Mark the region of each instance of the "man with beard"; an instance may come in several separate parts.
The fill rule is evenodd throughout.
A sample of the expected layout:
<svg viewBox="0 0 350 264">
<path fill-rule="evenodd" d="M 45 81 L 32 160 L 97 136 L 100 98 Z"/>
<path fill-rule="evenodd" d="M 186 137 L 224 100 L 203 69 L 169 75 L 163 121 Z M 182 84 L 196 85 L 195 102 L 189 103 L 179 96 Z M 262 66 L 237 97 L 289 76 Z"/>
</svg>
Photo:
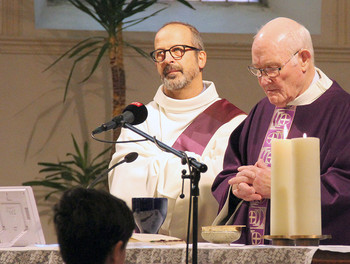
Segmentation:
<svg viewBox="0 0 350 264">
<path fill-rule="evenodd" d="M 226 224 L 245 225 L 240 239 L 235 243 L 254 244 L 268 243 L 263 237 L 270 234 L 271 154 L 271 138 L 283 138 L 284 129 L 288 130 L 288 138 L 302 137 L 304 132 L 309 137 L 315 137 L 320 139 L 320 166 L 322 225 L 322 235 L 332 235 L 331 239 L 320 240 L 321 244 L 350 245 L 350 229 L 347 223 L 350 216 L 350 110 L 350 95 L 340 87 L 338 83 L 330 79 L 319 69 L 314 65 L 314 53 L 311 36 L 306 28 L 293 20 L 281 17 L 272 20 L 262 27 L 255 37 L 252 47 L 252 65 L 248 67 L 251 72 L 258 80 L 267 97 L 263 99 L 254 107 L 241 125 L 232 133 L 224 160 L 224 169 L 217 177 L 213 185 L 213 193 L 220 204 L 220 213 L 214 224 Z"/>
<path fill-rule="evenodd" d="M 202 72 L 206 62 L 206 54 L 203 43 L 198 31 L 193 26 L 180 22 L 171 22 L 163 26 L 156 34 L 154 45 L 155 49 L 151 54 L 163 84 L 158 89 L 153 101 L 147 105 L 148 117 L 146 121 L 136 127 L 166 144 L 178 150 L 186 152 L 188 156 L 207 165 L 208 171 L 201 174 L 199 185 L 200 190 L 199 201 L 199 227 L 211 224 L 217 213 L 218 206 L 210 191 L 211 185 L 215 177 L 222 170 L 223 157 L 230 133 L 239 125 L 246 115 L 236 107 L 227 101 L 219 98 L 214 83 L 202 80 Z M 184 199 L 179 198 L 182 188 L 182 170 L 189 168 L 181 164 L 179 157 L 163 151 L 150 141 L 125 144 L 116 144 L 116 153 L 112 156 L 111 166 L 119 161 L 130 151 L 135 151 L 139 154 L 138 159 L 131 164 L 124 164 L 117 167 L 110 173 L 109 178 L 110 193 L 123 199 L 131 207 L 132 197 L 168 197 L 168 211 L 166 220 L 161 228 L 160 233 L 186 239 L 187 225 L 187 216 L 190 193 L 189 179 L 184 181 Z M 122 129 L 119 141 L 143 139 L 130 130 Z"/>
</svg>

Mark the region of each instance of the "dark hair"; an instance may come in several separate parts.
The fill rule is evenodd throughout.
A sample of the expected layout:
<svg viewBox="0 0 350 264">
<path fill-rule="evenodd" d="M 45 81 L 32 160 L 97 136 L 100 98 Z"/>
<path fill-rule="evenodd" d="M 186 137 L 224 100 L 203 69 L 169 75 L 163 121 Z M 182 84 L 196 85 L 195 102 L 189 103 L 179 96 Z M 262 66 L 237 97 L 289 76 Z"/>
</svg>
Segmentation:
<svg viewBox="0 0 350 264">
<path fill-rule="evenodd" d="M 132 213 L 124 201 L 117 198 L 106 192 L 93 189 L 86 189 L 79 187 L 68 190 L 65 192 L 60 200 L 54 207 L 54 223 L 62 257 L 66 264 L 101 264 L 105 263 L 107 257 L 112 251 L 118 241 L 122 241 L 124 249 L 133 232 L 135 225 Z"/>
</svg>

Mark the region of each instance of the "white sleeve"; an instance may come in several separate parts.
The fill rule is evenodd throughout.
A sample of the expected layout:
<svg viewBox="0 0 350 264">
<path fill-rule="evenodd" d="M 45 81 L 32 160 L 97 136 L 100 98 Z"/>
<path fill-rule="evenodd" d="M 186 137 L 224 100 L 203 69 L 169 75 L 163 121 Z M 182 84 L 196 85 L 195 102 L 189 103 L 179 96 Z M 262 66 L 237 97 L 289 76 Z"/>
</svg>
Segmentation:
<svg viewBox="0 0 350 264">
<path fill-rule="evenodd" d="M 116 144 L 116 152 L 113 156 L 110 164 L 111 166 L 122 159 L 128 152 L 137 152 L 139 156 L 133 163 L 125 163 L 112 170 L 109 175 L 109 186 L 111 194 L 124 200 L 131 209 L 131 197 L 168 197 L 168 211 L 167 218 L 162 227 L 163 233 L 181 238 L 185 238 L 187 223 L 188 201 L 190 187 L 189 180 L 185 180 L 185 199 L 180 199 L 179 196 L 181 192 L 182 183 L 181 174 L 182 170 L 186 169 L 188 174 L 188 166 L 182 165 L 180 158 L 171 153 L 167 153 L 159 149 L 153 142 L 145 141 L 146 142 Z M 205 225 L 210 225 L 214 219 L 217 213 L 218 205 L 211 193 L 211 186 L 217 174 L 222 171 L 224 153 L 225 153 L 229 137 L 232 132 L 241 122 L 245 117 L 245 115 L 241 115 L 220 127 L 210 141 L 201 156 L 191 152 L 187 152 L 188 156 L 194 158 L 198 161 L 206 164 L 208 168 L 207 172 L 201 174 L 199 185 L 200 186 L 199 207 L 199 227 Z M 142 138 L 131 131 L 123 128 L 118 141 L 141 139 Z M 141 130 L 148 133 L 147 121 L 137 126 Z"/>
</svg>

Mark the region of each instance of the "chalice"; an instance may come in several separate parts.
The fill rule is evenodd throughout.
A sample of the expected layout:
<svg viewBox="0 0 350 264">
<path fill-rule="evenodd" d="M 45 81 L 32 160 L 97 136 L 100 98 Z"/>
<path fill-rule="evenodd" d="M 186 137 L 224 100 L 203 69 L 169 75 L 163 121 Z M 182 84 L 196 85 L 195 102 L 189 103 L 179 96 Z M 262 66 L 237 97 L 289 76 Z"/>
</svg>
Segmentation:
<svg viewBox="0 0 350 264">
<path fill-rule="evenodd" d="M 142 233 L 157 234 L 166 217 L 167 213 L 168 202 L 167 198 L 162 198 L 140 197 L 132 198 L 132 209 L 135 222 L 141 234 Z"/>
</svg>

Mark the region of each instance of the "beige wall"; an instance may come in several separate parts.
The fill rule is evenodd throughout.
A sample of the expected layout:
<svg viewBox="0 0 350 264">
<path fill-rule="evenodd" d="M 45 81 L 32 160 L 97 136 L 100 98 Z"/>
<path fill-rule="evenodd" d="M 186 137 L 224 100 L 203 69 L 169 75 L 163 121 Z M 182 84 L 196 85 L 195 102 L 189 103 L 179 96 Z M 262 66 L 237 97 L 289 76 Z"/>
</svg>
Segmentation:
<svg viewBox="0 0 350 264">
<path fill-rule="evenodd" d="M 34 15 L 33 0 L 1 0 L 0 5 L 0 117 L 1 123 L 0 136 L 0 185 L 19 185 L 23 182 L 38 177 L 38 162 L 63 160 L 67 152 L 72 151 L 71 133 L 75 135 L 78 141 L 89 140 L 94 153 L 103 149 L 103 144 L 91 140 L 89 134 L 97 126 L 111 118 L 110 108 L 111 79 L 107 61 L 87 83 L 79 84 L 87 69 L 83 67 L 78 68 L 73 80 L 66 103 L 62 103 L 64 85 L 69 69 L 68 62 L 63 62 L 46 72 L 41 72 L 56 58 L 74 44 L 79 39 L 97 33 L 93 32 L 42 30 L 36 30 L 34 24 Z M 250 62 L 251 35 L 204 34 L 209 59 L 204 74 L 204 78 L 215 82 L 220 94 L 248 112 L 257 101 L 264 96 L 255 79 L 245 68 Z M 346 90 L 350 92 L 350 0 L 324 0 L 322 6 L 322 34 L 313 36 L 315 46 L 316 64 L 332 78 L 336 79 Z M 126 49 L 125 64 L 127 79 L 127 102 L 138 101 L 146 103 L 151 100 L 160 82 L 152 63 Z M 52 244 L 55 240 L 50 214 L 52 203 L 45 202 L 40 198 L 42 191 L 36 190 L 37 199 L 47 242 Z M 148 51 L 152 50 L 153 31 L 152 33 L 125 33 L 125 38 Z"/>
</svg>

